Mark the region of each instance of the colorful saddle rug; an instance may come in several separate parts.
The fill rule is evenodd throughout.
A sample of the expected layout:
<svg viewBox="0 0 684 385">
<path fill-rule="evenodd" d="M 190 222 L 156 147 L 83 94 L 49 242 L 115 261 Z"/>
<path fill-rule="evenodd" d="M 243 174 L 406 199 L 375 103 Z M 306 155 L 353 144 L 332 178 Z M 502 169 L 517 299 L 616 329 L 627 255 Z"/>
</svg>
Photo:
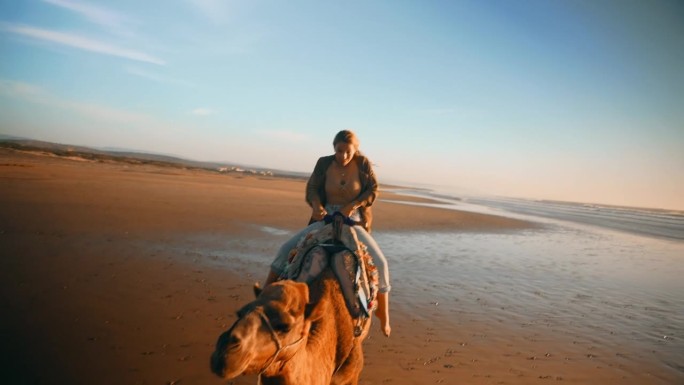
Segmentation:
<svg viewBox="0 0 684 385">
<path fill-rule="evenodd" d="M 349 311 L 353 318 L 368 318 L 377 305 L 375 300 L 378 289 L 378 272 L 365 245 L 358 240 L 355 229 L 351 226 L 333 222 L 309 233 L 302 237 L 295 248 L 290 253 L 289 262 L 281 278 L 290 279 L 300 282 L 310 283 L 324 271 L 326 267 L 330 267 L 338 280 Z"/>
</svg>

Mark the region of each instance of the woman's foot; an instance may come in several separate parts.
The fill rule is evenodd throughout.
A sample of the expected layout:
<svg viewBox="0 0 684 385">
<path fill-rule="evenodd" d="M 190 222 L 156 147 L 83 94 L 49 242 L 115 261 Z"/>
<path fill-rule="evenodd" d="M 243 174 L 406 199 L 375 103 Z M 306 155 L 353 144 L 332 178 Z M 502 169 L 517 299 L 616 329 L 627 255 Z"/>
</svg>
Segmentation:
<svg viewBox="0 0 684 385">
<path fill-rule="evenodd" d="M 387 322 L 382 322 L 381 329 L 381 330 L 386 337 L 389 337 L 391 333 L 391 326 L 389 325 L 389 321 L 385 321 Z"/>
</svg>

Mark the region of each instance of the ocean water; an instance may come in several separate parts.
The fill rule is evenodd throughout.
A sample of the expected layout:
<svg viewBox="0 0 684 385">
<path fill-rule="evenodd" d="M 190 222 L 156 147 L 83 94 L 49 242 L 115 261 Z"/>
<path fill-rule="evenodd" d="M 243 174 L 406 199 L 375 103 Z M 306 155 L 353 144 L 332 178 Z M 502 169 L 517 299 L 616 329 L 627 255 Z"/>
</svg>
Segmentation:
<svg viewBox="0 0 684 385">
<path fill-rule="evenodd" d="M 581 223 L 643 235 L 684 241 L 684 212 L 672 210 L 637 208 L 611 206 L 605 205 L 547 201 L 534 201 L 518 199 L 494 199 L 474 198 L 467 200 L 474 204 L 498 209 L 504 212 L 518 213 L 534 217 L 538 217 L 558 219 L 567 222 Z"/>
<path fill-rule="evenodd" d="M 427 190 L 397 189 L 391 191 L 404 195 L 429 198 L 442 203 L 422 205 L 500 215 L 530 220 L 538 222 L 553 222 L 544 220 L 558 220 L 554 223 L 576 224 L 583 224 L 601 228 L 617 230 L 647 236 L 684 241 L 684 211 L 627 207 L 593 204 L 539 200 L 532 200 L 509 198 L 488 198 L 480 197 L 458 198 L 443 194 L 433 193 Z"/>
</svg>

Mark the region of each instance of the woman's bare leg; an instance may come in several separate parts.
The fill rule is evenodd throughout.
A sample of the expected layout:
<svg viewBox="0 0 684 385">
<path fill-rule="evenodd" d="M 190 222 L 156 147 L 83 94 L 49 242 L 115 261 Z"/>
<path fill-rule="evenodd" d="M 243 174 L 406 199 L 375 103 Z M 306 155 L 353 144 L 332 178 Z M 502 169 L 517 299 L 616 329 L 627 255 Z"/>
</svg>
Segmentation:
<svg viewBox="0 0 684 385">
<path fill-rule="evenodd" d="M 391 332 L 389 310 L 389 293 L 378 293 L 377 297 L 378 303 L 378 307 L 376 313 L 376 317 L 380 320 L 381 324 L 381 330 L 385 336 L 389 337 Z"/>
</svg>

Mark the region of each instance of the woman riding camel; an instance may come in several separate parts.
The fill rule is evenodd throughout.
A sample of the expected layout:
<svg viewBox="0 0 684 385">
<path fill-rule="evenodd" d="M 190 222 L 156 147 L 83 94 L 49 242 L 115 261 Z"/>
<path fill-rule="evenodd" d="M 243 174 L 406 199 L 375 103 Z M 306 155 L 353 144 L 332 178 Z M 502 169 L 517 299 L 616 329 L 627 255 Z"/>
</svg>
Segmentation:
<svg viewBox="0 0 684 385">
<path fill-rule="evenodd" d="M 267 285 L 277 280 L 286 268 L 290 251 L 295 247 L 300 238 L 311 231 L 323 227 L 323 220 L 326 215 L 338 212 L 360 224 L 354 227 L 357 237 L 367 248 L 379 272 L 378 306 L 376 314 L 381 323 L 381 330 L 386 336 L 390 335 L 391 329 L 389 319 L 389 272 L 386 258 L 370 234 L 370 224 L 371 220 L 370 207 L 378 195 L 378 185 L 370 161 L 358 151 L 359 141 L 354 133 L 346 129 L 337 133 L 333 141 L 335 154 L 319 158 L 306 186 L 306 201 L 312 207 L 311 224 L 283 244 L 277 254 L 265 283 Z"/>
</svg>

